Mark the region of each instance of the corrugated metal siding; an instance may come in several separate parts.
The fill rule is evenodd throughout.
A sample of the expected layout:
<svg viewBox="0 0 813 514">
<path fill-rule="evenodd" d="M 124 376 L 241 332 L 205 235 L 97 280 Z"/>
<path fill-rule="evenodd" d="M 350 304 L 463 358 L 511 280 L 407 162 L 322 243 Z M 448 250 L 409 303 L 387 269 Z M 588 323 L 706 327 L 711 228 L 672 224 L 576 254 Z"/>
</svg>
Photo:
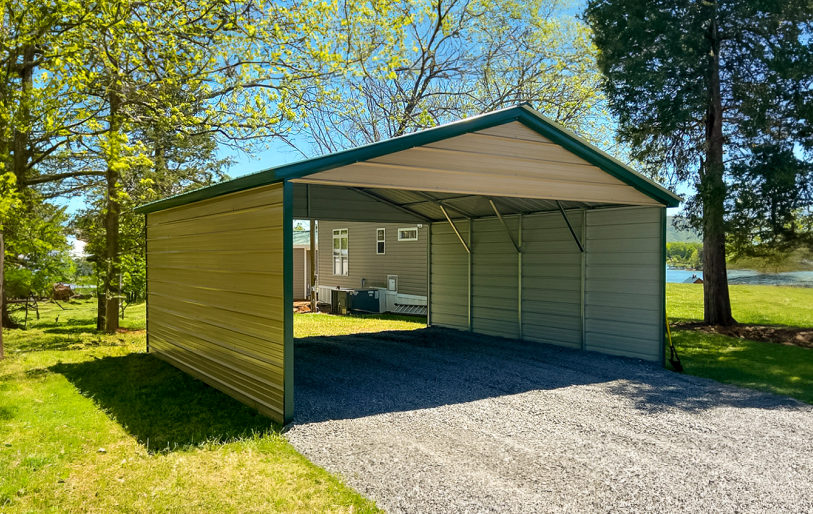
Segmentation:
<svg viewBox="0 0 813 514">
<path fill-rule="evenodd" d="M 577 348 L 582 347 L 581 292 L 581 254 L 561 214 L 556 213 L 523 217 L 522 241 L 523 254 L 523 339 Z M 568 211 L 568 217 L 577 235 L 581 238 L 583 215 L 582 211 Z"/>
<path fill-rule="evenodd" d="M 472 222 L 472 327 L 474 332 L 491 335 L 515 338 L 520 337 L 518 309 L 518 287 L 519 283 L 517 251 L 505 229 L 498 219 L 483 219 Z M 518 232 L 518 216 L 504 219 L 516 239 Z"/>
<path fill-rule="evenodd" d="M 431 287 L 430 316 L 432 325 L 440 326 L 464 330 L 469 330 L 469 279 L 468 254 L 450 225 L 446 223 L 432 223 L 431 228 Z M 468 221 L 455 221 L 456 225 L 465 239 L 468 237 Z"/>
<path fill-rule="evenodd" d="M 284 419 L 285 311 L 290 309 L 284 299 L 283 202 L 283 185 L 276 184 L 153 213 L 147 215 L 149 348 L 156 355 L 279 421 Z"/>
<path fill-rule="evenodd" d="M 637 205 L 654 205 L 658 202 L 537 133 L 519 122 L 513 122 L 473 133 L 465 134 L 426 145 L 415 147 L 313 174 L 296 180 L 300 183 L 328 185 L 430 191 L 479 195 L 485 192 L 490 196 L 544 199 Z"/>
<path fill-rule="evenodd" d="M 656 361 L 660 360 L 660 344 L 663 328 L 662 243 L 661 208 L 626 208 L 620 209 L 589 211 L 587 215 L 586 320 L 586 349 Z"/>
<path fill-rule="evenodd" d="M 585 244 L 584 327 L 582 319 L 582 255 L 560 212 L 522 217 L 522 292 L 521 333 L 518 318 L 519 272 L 517 254 L 504 228 L 497 219 L 474 220 L 472 227 L 472 281 L 471 294 L 472 330 L 479 333 L 534 341 L 656 361 L 660 358 L 663 306 L 661 263 L 663 259 L 660 208 L 635 207 L 587 211 L 587 226 L 583 227 L 585 211 L 573 210 L 567 213 L 575 233 Z M 469 289 L 468 255 L 449 223 L 432 223 L 431 312 L 432 324 L 468 330 Z M 519 217 L 505 217 L 506 222 L 514 235 L 518 235 Z M 464 238 L 468 237 L 468 221 L 455 221 Z"/>
<path fill-rule="evenodd" d="M 319 285 L 333 287 L 360 288 L 362 278 L 366 279 L 365 286 L 370 287 L 387 287 L 387 275 L 398 275 L 398 292 L 407 295 L 427 296 L 427 232 L 429 228 L 426 223 L 418 231 L 418 241 L 398 241 L 397 234 L 398 228 L 409 228 L 417 225 L 406 223 L 373 223 L 325 221 L 319 220 Z M 348 228 L 348 276 L 338 276 L 333 274 L 332 246 L 332 230 L 342 228 Z M 385 255 L 376 254 L 376 232 L 377 228 L 385 228 Z"/>
</svg>

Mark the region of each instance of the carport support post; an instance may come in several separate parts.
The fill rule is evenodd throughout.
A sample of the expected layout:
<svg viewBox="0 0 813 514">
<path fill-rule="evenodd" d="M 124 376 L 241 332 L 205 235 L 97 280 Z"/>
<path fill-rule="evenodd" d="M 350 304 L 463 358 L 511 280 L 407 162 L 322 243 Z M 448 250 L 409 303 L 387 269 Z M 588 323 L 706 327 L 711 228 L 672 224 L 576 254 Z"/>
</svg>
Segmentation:
<svg viewBox="0 0 813 514">
<path fill-rule="evenodd" d="M 472 302 L 472 254 L 471 250 L 473 241 L 472 239 L 473 227 L 473 219 L 469 218 L 468 221 L 468 273 L 468 328 L 470 332 L 473 332 L 473 322 L 472 311 L 473 307 Z"/>
<path fill-rule="evenodd" d="M 286 425 L 293 421 L 294 411 L 294 375 L 293 312 L 293 291 L 294 283 L 293 260 L 294 256 L 293 247 L 293 209 L 294 199 L 292 182 L 285 180 L 283 184 L 283 214 L 282 218 L 283 252 L 283 314 L 284 328 L 283 333 L 284 337 L 283 356 L 283 424 Z"/>
<path fill-rule="evenodd" d="M 523 327 L 522 312 L 523 308 L 522 301 L 523 266 L 522 257 L 522 233 L 523 217 L 521 213 L 518 216 L 518 241 L 517 245 L 518 269 L 518 329 L 519 339 L 523 339 Z"/>
<path fill-rule="evenodd" d="M 586 209 L 582 209 L 582 234 L 581 239 L 583 246 L 583 251 L 580 253 L 581 257 L 581 267 L 580 302 L 581 332 L 581 346 L 582 350 L 586 350 L 586 283 L 587 245 L 587 213 Z"/>
<path fill-rule="evenodd" d="M 427 226 L 427 293 L 427 327 L 431 327 L 431 313 L 432 291 L 431 285 L 432 281 L 432 230 L 433 228 L 431 222 Z"/>
<path fill-rule="evenodd" d="M 663 328 L 660 332 L 660 365 L 665 368 L 665 354 L 667 311 L 666 286 L 666 267 L 667 263 L 666 242 L 667 224 L 666 207 L 660 209 L 661 211 L 661 242 L 660 246 L 662 255 L 660 268 L 661 288 L 663 307 L 663 314 L 662 318 L 663 324 Z"/>
</svg>

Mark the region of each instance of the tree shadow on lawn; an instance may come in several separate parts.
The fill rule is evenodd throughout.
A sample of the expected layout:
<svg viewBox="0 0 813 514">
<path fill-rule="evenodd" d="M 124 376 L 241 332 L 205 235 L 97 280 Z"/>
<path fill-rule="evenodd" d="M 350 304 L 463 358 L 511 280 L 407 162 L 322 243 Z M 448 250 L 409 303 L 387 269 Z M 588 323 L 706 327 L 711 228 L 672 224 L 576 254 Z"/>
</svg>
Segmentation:
<svg viewBox="0 0 813 514">
<path fill-rule="evenodd" d="M 597 384 L 607 394 L 626 396 L 634 408 L 651 412 L 673 409 L 696 411 L 722 406 L 769 409 L 799 407 L 799 403 L 792 399 L 724 385 L 704 379 L 677 374 L 652 363 L 539 343 L 492 337 L 447 329 L 430 328 L 411 331 L 395 331 L 343 336 L 316 336 L 295 340 L 295 422 L 301 423 L 357 418 L 378 414 L 430 408 L 528 392 Z"/>
<path fill-rule="evenodd" d="M 109 357 L 76 363 L 60 363 L 48 369 L 66 377 L 84 395 L 91 398 L 112 418 L 151 452 L 182 450 L 204 442 L 223 443 L 260 433 L 279 431 L 280 427 L 267 417 L 149 354 L 130 354 L 125 356 Z"/>
</svg>

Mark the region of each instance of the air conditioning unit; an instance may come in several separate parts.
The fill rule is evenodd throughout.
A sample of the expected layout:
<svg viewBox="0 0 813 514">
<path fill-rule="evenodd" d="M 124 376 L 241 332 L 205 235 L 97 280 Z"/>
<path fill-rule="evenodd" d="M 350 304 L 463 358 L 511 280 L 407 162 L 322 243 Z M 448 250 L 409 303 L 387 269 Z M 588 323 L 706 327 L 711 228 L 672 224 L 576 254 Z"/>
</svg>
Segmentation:
<svg viewBox="0 0 813 514">
<path fill-rule="evenodd" d="M 334 314 L 346 315 L 349 311 L 350 294 L 353 290 L 343 289 L 333 289 L 331 292 L 331 313 Z"/>
<path fill-rule="evenodd" d="M 397 292 L 398 290 L 398 276 L 396 275 L 387 275 L 387 290 L 393 292 Z"/>
</svg>

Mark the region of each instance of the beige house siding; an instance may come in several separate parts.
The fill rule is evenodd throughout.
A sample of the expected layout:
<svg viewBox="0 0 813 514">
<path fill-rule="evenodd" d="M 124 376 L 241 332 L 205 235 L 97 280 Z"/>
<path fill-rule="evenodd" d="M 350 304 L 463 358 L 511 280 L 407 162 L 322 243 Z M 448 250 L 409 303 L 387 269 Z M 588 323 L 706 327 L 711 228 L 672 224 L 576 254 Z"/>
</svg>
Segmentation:
<svg viewBox="0 0 813 514">
<path fill-rule="evenodd" d="M 284 304 L 283 185 L 276 184 L 147 214 L 148 342 L 150 352 L 230 395 L 279 421 L 284 419 L 284 372 L 285 312 L 291 307 Z"/>
<path fill-rule="evenodd" d="M 293 291 L 295 300 L 306 300 L 309 296 L 309 286 L 310 261 L 309 263 L 310 252 L 307 248 L 294 247 L 293 252 L 293 262 L 294 276 Z"/>
<path fill-rule="evenodd" d="M 427 295 L 427 244 L 428 224 L 418 229 L 418 241 L 398 241 L 398 228 L 413 228 L 418 225 L 406 223 L 375 223 L 319 221 L 318 281 L 321 286 L 352 288 L 360 288 L 364 278 L 366 287 L 387 287 L 387 275 L 398 275 L 399 280 L 398 292 L 402 294 L 423 296 Z M 334 275 L 332 253 L 333 229 L 348 229 L 348 276 Z M 376 254 L 376 232 L 377 228 L 385 228 L 385 255 Z"/>
</svg>

